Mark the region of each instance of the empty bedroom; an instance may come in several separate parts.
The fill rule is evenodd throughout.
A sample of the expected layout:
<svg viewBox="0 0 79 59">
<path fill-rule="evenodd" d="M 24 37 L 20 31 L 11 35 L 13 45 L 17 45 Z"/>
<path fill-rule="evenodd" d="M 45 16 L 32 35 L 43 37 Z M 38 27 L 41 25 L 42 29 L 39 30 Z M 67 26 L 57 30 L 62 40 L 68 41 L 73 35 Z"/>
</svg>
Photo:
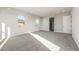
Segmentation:
<svg viewBox="0 0 79 59">
<path fill-rule="evenodd" d="M 79 16 L 78 17 L 79 13 L 79 8 L 77 7 L 0 7 L 0 34 L 1 32 L 0 37 L 0 51 L 79 51 L 79 42 L 78 44 L 79 40 L 77 39 L 79 39 L 78 34 L 79 36 L 78 29 L 78 24 L 79 20 L 78 22 Z"/>
</svg>

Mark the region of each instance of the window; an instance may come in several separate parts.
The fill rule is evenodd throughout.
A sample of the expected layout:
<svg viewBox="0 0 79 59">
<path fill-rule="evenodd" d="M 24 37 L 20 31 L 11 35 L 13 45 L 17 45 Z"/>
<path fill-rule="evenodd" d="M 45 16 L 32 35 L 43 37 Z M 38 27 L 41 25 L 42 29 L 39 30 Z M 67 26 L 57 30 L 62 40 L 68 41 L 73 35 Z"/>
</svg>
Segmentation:
<svg viewBox="0 0 79 59">
<path fill-rule="evenodd" d="M 19 16 L 17 17 L 18 19 L 18 25 L 19 27 L 23 27 L 25 24 L 25 16 Z"/>
<path fill-rule="evenodd" d="M 39 25 L 39 19 L 36 19 L 36 25 Z"/>
<path fill-rule="evenodd" d="M 25 16 L 18 16 L 18 20 L 25 20 Z"/>
</svg>

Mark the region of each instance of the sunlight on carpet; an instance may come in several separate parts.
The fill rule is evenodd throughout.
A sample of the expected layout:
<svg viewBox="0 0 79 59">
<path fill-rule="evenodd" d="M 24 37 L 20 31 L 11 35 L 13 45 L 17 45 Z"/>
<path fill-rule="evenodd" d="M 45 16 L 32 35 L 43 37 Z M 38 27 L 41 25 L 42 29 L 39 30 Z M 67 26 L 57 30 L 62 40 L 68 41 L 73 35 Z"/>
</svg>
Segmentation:
<svg viewBox="0 0 79 59">
<path fill-rule="evenodd" d="M 32 33 L 30 33 L 31 35 L 39 41 L 45 46 L 52 51 L 59 51 L 60 49 L 60 47 L 56 45 L 42 37 L 36 34 Z"/>
</svg>

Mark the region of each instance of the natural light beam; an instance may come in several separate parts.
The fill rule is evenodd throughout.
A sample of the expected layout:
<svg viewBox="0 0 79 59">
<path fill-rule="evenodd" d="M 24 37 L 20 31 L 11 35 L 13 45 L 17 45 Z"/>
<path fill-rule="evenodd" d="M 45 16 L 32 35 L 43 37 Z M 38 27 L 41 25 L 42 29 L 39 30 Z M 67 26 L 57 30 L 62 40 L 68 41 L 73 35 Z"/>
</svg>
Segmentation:
<svg viewBox="0 0 79 59">
<path fill-rule="evenodd" d="M 1 37 L 0 42 L 4 39 L 5 39 L 5 23 L 2 22 L 1 24 L 2 28 L 2 33 Z"/>
<path fill-rule="evenodd" d="M 45 46 L 52 51 L 57 51 L 61 48 L 60 47 L 54 44 L 42 37 L 36 34 L 32 33 L 30 33 L 31 35 L 39 41 Z"/>
<path fill-rule="evenodd" d="M 11 32 L 10 27 L 7 27 L 7 37 L 4 41 L 4 43 L 3 41 L 1 45 L 0 46 L 0 50 L 8 40 L 10 38 Z"/>
</svg>

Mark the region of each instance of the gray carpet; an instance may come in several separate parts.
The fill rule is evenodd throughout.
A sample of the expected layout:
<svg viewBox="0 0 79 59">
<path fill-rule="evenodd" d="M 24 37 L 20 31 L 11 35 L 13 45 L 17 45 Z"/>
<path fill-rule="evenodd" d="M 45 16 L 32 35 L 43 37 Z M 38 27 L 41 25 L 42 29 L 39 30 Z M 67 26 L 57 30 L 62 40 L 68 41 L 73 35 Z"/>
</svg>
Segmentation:
<svg viewBox="0 0 79 59">
<path fill-rule="evenodd" d="M 10 38 L 6 43 L 0 50 L 3 51 L 50 51 L 50 49 L 45 46 L 35 38 L 31 35 L 28 33 L 29 34 L 24 34 L 13 37 Z M 70 34 L 59 33 L 46 31 L 36 31 L 38 32 L 33 32 L 33 33 L 38 35 L 53 43 L 54 44 L 55 44 L 60 47 L 59 51 L 79 51 L 79 49 L 72 38 L 72 35 Z"/>
</svg>

